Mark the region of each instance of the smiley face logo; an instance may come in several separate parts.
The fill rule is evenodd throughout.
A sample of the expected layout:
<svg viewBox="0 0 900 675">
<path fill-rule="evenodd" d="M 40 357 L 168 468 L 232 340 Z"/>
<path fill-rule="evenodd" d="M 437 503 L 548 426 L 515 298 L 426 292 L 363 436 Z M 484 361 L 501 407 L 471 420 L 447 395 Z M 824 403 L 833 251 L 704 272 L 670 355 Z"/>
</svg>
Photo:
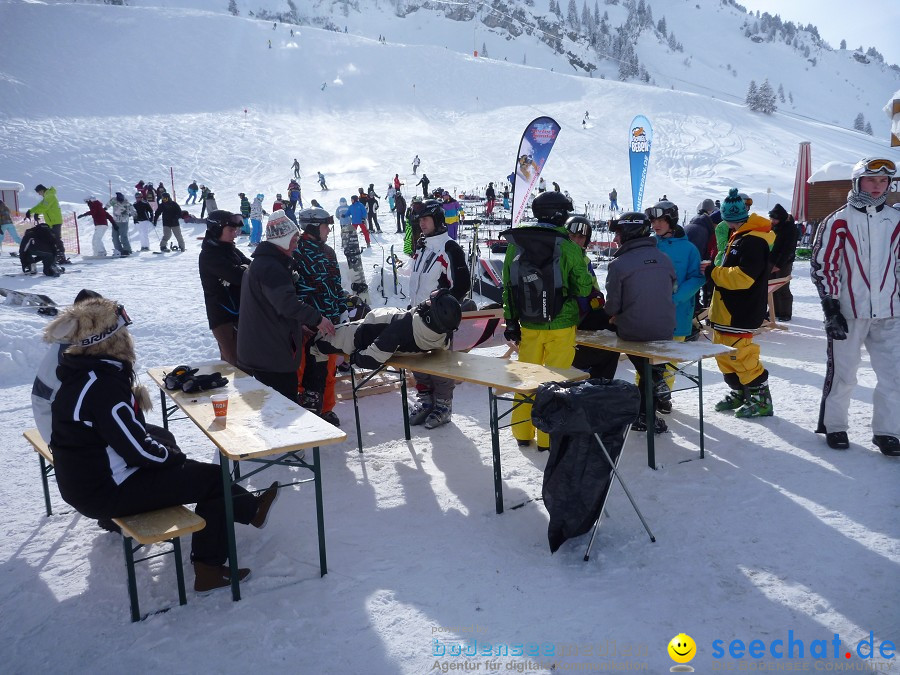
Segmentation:
<svg viewBox="0 0 900 675">
<path fill-rule="evenodd" d="M 668 645 L 668 654 L 676 663 L 683 664 L 690 662 L 696 654 L 696 645 L 694 641 L 690 636 L 683 633 L 680 633 L 672 638 Z"/>
</svg>

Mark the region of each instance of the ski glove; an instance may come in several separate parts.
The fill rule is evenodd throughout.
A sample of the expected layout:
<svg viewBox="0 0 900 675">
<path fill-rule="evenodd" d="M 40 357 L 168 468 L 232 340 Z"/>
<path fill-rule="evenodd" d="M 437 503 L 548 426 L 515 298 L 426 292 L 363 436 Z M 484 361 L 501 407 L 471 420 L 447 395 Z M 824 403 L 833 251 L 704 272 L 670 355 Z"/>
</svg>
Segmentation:
<svg viewBox="0 0 900 675">
<path fill-rule="evenodd" d="M 825 316 L 824 325 L 826 335 L 833 340 L 843 340 L 847 338 L 848 326 L 847 322 L 840 310 L 840 303 L 838 299 L 827 297 L 822 300 L 823 311 Z"/>
<path fill-rule="evenodd" d="M 521 340 L 521 330 L 518 320 L 508 319 L 506 322 L 506 328 L 504 331 L 504 339 L 510 342 L 512 342 L 518 345 Z"/>
</svg>

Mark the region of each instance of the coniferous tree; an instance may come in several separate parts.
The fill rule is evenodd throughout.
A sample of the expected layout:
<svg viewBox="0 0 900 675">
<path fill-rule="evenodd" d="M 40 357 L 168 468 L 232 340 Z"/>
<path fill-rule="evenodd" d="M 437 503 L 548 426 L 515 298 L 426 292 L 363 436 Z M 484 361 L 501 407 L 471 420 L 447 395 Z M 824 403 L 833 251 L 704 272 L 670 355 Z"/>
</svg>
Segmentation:
<svg viewBox="0 0 900 675">
<path fill-rule="evenodd" d="M 779 84 L 778 92 L 778 96 L 781 102 L 784 103 L 785 101 L 785 96 L 783 86 L 782 84 Z"/>
<path fill-rule="evenodd" d="M 488 54 L 485 41 L 484 43 L 483 41 L 482 48 L 480 55 L 483 57 L 488 57 Z"/>
<path fill-rule="evenodd" d="M 788 94 L 788 98 L 789 102 L 793 105 L 794 101 L 792 94 L 792 92 L 789 92 Z"/>
<path fill-rule="evenodd" d="M 581 15 L 582 31 L 589 36 L 593 34 L 594 28 L 591 13 L 587 5 L 587 0 L 584 0 Z"/>
<path fill-rule="evenodd" d="M 847 43 L 845 39 L 842 39 L 840 43 L 840 49 L 842 50 L 846 50 L 847 48 Z"/>
<path fill-rule="evenodd" d="M 865 121 L 863 113 L 860 112 L 855 118 L 853 128 L 858 131 L 865 131 Z"/>
<path fill-rule="evenodd" d="M 754 111 L 758 110 L 758 89 L 755 80 L 751 80 L 745 99 L 745 102 L 749 109 Z"/>
<path fill-rule="evenodd" d="M 664 15 L 659 21 L 657 25 L 657 29 L 659 33 L 661 33 L 665 37 L 667 37 L 667 27 Z"/>
<path fill-rule="evenodd" d="M 239 11 L 237 5 L 236 0 L 229 0 L 228 11 L 231 15 L 235 16 L 239 16 Z"/>
<path fill-rule="evenodd" d="M 567 22 L 574 30 L 578 31 L 580 28 L 580 23 L 576 4 L 575 0 L 569 0 L 568 6 L 567 17 Z"/>
<path fill-rule="evenodd" d="M 865 130 L 865 133 L 871 136 L 873 135 L 873 129 L 870 122 L 866 122 L 864 132 Z"/>
<path fill-rule="evenodd" d="M 767 78 L 758 90 L 760 111 L 766 114 L 773 114 L 777 109 L 775 94 Z"/>
</svg>

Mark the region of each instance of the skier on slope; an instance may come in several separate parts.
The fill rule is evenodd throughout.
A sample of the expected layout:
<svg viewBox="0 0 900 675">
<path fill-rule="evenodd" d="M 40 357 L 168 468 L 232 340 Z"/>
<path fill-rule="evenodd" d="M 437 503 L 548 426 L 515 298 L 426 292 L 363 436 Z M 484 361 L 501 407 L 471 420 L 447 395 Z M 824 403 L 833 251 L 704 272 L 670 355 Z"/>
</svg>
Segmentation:
<svg viewBox="0 0 900 675">
<path fill-rule="evenodd" d="M 260 243 L 262 235 L 262 217 L 268 214 L 263 207 L 262 202 L 264 198 L 264 194 L 258 192 L 251 206 L 250 214 L 251 226 L 251 232 L 249 246 L 254 247 Z"/>
</svg>

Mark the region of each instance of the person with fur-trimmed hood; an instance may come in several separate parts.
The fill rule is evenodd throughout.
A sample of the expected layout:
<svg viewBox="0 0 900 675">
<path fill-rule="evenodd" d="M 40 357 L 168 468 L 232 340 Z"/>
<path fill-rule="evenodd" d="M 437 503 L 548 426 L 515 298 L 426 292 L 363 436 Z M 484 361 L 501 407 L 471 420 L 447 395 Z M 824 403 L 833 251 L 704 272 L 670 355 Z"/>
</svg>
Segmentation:
<svg viewBox="0 0 900 675">
<path fill-rule="evenodd" d="M 243 217 L 224 210 L 215 210 L 206 219 L 207 231 L 201 246 L 198 262 L 200 279 L 203 290 L 209 327 L 218 344 L 221 360 L 237 366 L 237 335 L 240 306 L 241 286 L 244 274 L 252 261 L 233 244 L 243 225 Z"/>
<path fill-rule="evenodd" d="M 472 286 L 464 252 L 448 231 L 443 205 L 438 200 L 426 200 L 415 217 L 422 236 L 418 239 L 412 258 L 409 287 L 409 306 L 414 307 L 428 299 L 436 289 L 447 289 L 461 303 Z M 451 420 L 453 391 L 456 383 L 452 378 L 444 378 L 414 371 L 418 399 L 410 412 L 410 425 L 423 424 L 428 430 L 447 423 Z"/>
<path fill-rule="evenodd" d="M 891 159 L 863 158 L 853 168 L 851 176 L 852 185 L 847 204 L 824 219 L 817 229 L 812 248 L 811 275 L 822 302 L 827 343 L 826 373 L 816 433 L 824 433 L 829 447 L 841 450 L 849 448 L 849 403 L 855 388 L 862 347 L 866 347 L 876 379 L 873 398 L 872 441 L 886 456 L 900 456 L 900 418 L 896 413 L 896 403 L 900 398 L 900 379 L 897 374 L 900 354 L 900 211 L 886 207 L 886 197 L 897 166 Z"/>
<path fill-rule="evenodd" d="M 753 332 L 760 327 L 766 314 L 768 273 L 770 249 L 775 239 L 769 219 L 749 213 L 746 199 L 733 187 L 721 205 L 720 213 L 731 233 L 726 245 L 719 252 L 723 257 L 721 264 L 712 269 L 711 274 L 714 290 L 709 313 L 709 318 L 713 328 L 713 342 L 735 348 L 736 352 L 716 356 L 716 361 L 731 391 L 714 407 L 718 411 L 735 410 L 735 416 L 743 418 L 771 416 L 775 412 L 768 384 L 768 373 L 759 360 L 760 348 L 753 341 Z M 706 261 L 700 264 L 704 272 L 710 267 Z"/>
<path fill-rule="evenodd" d="M 71 343 L 62 355 L 57 372 L 61 383 L 51 406 L 52 415 L 50 447 L 53 453 L 56 478 L 62 498 L 83 515 L 97 519 L 110 519 L 183 504 L 196 503 L 196 513 L 205 519 L 206 527 L 193 534 L 191 558 L 195 573 L 195 591 L 203 592 L 231 585 L 230 570 L 225 564 L 228 556 L 225 509 L 220 467 L 186 458 L 171 435 L 153 437 L 145 426 L 144 411 L 150 408 L 149 393 L 136 382 L 134 343 L 127 327 L 132 323 L 124 308 L 114 300 L 91 297 L 68 308 L 45 328 L 46 341 Z M 237 484 L 233 486 L 234 521 L 262 528 L 278 491 L 277 481 L 258 498 Z M 250 569 L 240 569 L 240 579 L 246 578 Z"/>
</svg>

